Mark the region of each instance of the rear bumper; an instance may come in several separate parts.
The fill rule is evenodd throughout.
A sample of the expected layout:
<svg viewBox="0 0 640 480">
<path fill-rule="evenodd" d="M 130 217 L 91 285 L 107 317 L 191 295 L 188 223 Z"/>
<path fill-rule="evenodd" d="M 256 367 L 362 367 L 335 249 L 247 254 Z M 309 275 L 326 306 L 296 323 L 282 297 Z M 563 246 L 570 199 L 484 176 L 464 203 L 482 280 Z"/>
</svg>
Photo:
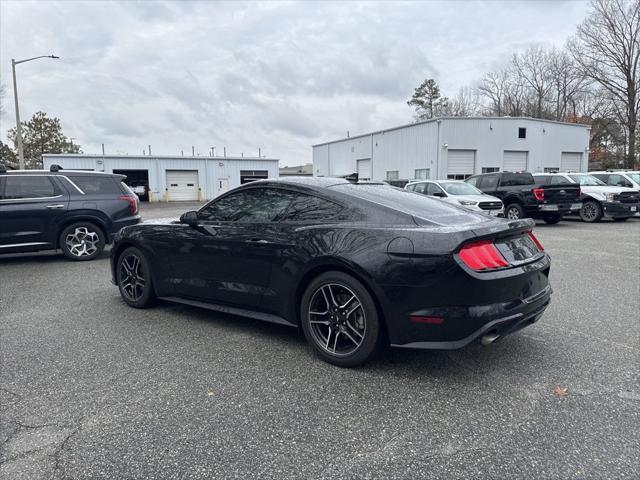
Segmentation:
<svg viewBox="0 0 640 480">
<path fill-rule="evenodd" d="M 552 290 L 549 284 L 550 258 L 546 254 L 535 262 L 502 271 L 480 272 L 465 271 L 461 268 L 455 268 L 420 286 L 383 286 L 379 296 L 385 319 L 391 345 L 409 348 L 450 349 L 461 348 L 487 333 L 507 334 L 531 324 L 538 320 L 550 302 Z"/>
<path fill-rule="evenodd" d="M 640 209 L 639 204 L 637 203 L 606 202 L 602 202 L 603 211 L 605 216 L 610 217 L 631 217 L 635 215 Z"/>
<path fill-rule="evenodd" d="M 582 202 L 576 201 L 577 202 L 572 202 L 553 204 L 541 204 L 531 209 L 527 209 L 527 213 L 534 217 L 540 217 L 544 215 L 552 214 L 557 215 L 568 215 L 574 213 L 578 213 L 582 206 Z"/>
<path fill-rule="evenodd" d="M 549 285 L 541 292 L 533 296 L 531 300 L 526 299 L 517 311 L 508 315 L 504 303 L 478 307 L 467 307 L 467 320 L 475 324 L 485 322 L 482 326 L 463 338 L 453 340 L 433 341 L 419 341 L 402 344 L 391 344 L 395 347 L 423 349 L 453 350 L 462 348 L 478 340 L 485 335 L 491 334 L 501 337 L 515 332 L 533 324 L 539 320 L 550 303 L 550 297 L 553 291 Z M 480 309 L 499 310 L 500 314 L 474 315 Z M 512 313 L 514 309 L 509 309 Z"/>
</svg>

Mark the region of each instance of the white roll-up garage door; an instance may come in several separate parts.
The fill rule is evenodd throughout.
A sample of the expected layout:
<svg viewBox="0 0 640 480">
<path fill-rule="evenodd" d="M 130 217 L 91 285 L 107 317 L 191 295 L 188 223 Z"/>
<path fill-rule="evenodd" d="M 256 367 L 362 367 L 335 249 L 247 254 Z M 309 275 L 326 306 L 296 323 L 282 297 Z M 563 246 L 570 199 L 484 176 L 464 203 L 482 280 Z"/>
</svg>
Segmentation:
<svg viewBox="0 0 640 480">
<path fill-rule="evenodd" d="M 198 170 L 166 170 L 166 178 L 168 193 L 168 201 L 195 201 L 199 200 L 198 195 Z"/>
<path fill-rule="evenodd" d="M 511 151 L 505 150 L 503 158 L 503 171 L 516 172 L 523 172 L 527 170 L 527 151 Z"/>
<path fill-rule="evenodd" d="M 561 155 L 560 170 L 563 172 L 581 172 L 582 153 L 578 152 L 562 152 Z"/>
<path fill-rule="evenodd" d="M 457 177 L 458 176 L 472 176 L 475 172 L 475 150 L 458 150 L 452 149 L 447 151 L 447 176 Z"/>
<path fill-rule="evenodd" d="M 372 170 L 371 159 L 361 159 L 357 161 L 357 171 L 359 180 L 372 180 Z"/>
</svg>

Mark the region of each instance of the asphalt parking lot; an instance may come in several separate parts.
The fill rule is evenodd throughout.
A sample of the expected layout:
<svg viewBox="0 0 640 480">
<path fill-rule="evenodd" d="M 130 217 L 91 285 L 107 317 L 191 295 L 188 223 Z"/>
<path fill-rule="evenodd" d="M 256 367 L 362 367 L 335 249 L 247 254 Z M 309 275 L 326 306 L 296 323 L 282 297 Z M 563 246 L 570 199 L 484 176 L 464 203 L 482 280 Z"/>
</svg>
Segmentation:
<svg viewBox="0 0 640 480">
<path fill-rule="evenodd" d="M 552 257 L 553 302 L 540 322 L 491 346 L 476 345 L 454 352 L 391 350 L 361 369 L 339 369 L 316 359 L 297 330 L 179 305 L 161 304 L 147 311 L 127 308 L 109 279 L 107 251 L 93 263 L 75 263 L 50 253 L 0 257 L 0 463 L 0 477 L 8 479 L 67 478 L 403 478 L 639 478 L 640 467 L 640 219 L 623 223 L 605 222 L 593 225 L 568 220 L 552 227 L 541 223 L 535 231 Z M 193 205 L 145 207 L 146 218 L 176 216 Z M 552 394 L 557 386 L 568 389 L 566 397 Z"/>
</svg>

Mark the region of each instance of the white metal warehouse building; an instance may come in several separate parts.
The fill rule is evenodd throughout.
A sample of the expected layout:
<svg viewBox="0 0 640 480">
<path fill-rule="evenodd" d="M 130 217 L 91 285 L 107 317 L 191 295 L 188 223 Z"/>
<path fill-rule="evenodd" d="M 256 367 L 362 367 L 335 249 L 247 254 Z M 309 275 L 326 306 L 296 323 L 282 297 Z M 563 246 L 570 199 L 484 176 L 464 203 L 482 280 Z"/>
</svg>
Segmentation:
<svg viewBox="0 0 640 480">
<path fill-rule="evenodd" d="M 314 176 L 339 176 L 357 172 L 360 179 L 385 180 L 442 179 L 463 179 L 474 174 L 496 171 L 524 171 L 537 172 L 562 171 L 586 171 L 588 162 L 589 125 L 566 123 L 519 117 L 443 117 L 325 143 L 313 146 Z"/>
<path fill-rule="evenodd" d="M 142 186 L 147 187 L 148 194 L 146 199 L 150 201 L 202 201 L 211 199 L 230 189 L 253 180 L 278 177 L 279 173 L 279 160 L 270 158 L 226 157 L 141 156 L 115 155 L 56 154 L 44 154 L 43 159 L 44 168 L 48 170 L 52 164 L 59 164 L 63 169 L 97 171 L 127 175 L 127 184 L 133 187 Z"/>
</svg>

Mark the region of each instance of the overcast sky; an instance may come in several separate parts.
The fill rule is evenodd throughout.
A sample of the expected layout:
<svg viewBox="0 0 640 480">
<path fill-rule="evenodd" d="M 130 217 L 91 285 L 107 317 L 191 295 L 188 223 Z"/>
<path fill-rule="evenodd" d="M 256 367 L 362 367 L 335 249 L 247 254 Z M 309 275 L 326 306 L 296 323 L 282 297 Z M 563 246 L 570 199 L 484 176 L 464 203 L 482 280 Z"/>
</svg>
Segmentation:
<svg viewBox="0 0 640 480">
<path fill-rule="evenodd" d="M 483 73 L 506 62 L 512 53 L 533 42 L 562 45 L 588 13 L 586 1 L 466 1 L 394 3 L 262 2 L 138 2 L 52 1 L 24 2 L 0 0 L 0 82 L 5 85 L 4 114 L 0 125 L 2 141 L 15 122 L 10 60 L 55 53 L 61 60 L 41 60 L 17 66 L 21 114 L 23 121 L 40 109 L 62 120 L 65 133 L 83 146 L 84 153 L 99 153 L 104 142 L 107 153 L 139 154 L 151 143 L 153 154 L 189 154 L 193 145 L 204 156 L 213 145 L 219 153 L 256 155 L 259 147 L 265 155 L 281 159 L 281 166 L 311 162 L 311 144 L 344 137 L 348 129 L 352 135 L 411 122 L 413 111 L 405 102 L 424 78 L 435 77 L 445 95 L 454 96 L 459 88 L 478 79 Z"/>
</svg>

